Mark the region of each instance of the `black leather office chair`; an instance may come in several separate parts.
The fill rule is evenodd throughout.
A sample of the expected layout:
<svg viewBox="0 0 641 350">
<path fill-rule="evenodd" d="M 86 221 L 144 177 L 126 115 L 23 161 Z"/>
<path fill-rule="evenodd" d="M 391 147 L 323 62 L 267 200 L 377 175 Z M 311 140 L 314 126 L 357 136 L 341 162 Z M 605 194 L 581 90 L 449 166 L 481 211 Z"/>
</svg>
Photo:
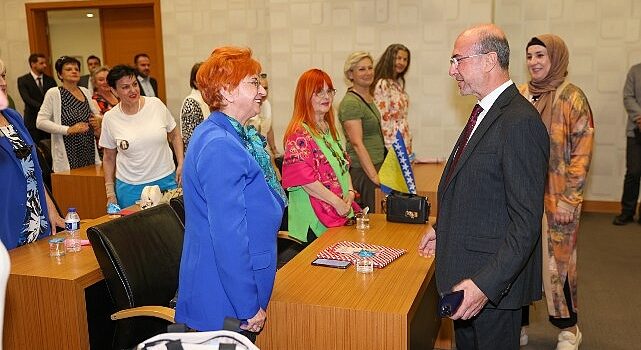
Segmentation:
<svg viewBox="0 0 641 350">
<path fill-rule="evenodd" d="M 184 235 L 184 226 L 168 204 L 163 204 L 89 228 L 87 232 L 99 264 L 105 278 L 115 313 L 110 317 L 117 322 L 113 343 L 113 349 L 131 348 L 149 337 L 166 332 L 168 324 L 173 323 L 174 310 L 167 307 L 177 291 L 180 261 Z"/>
<path fill-rule="evenodd" d="M 171 198 L 169 203 L 171 207 L 184 225 L 185 223 L 185 211 L 183 195 L 179 195 L 181 196 Z"/>
<path fill-rule="evenodd" d="M 278 250 L 277 251 L 277 268 L 279 269 L 283 266 L 304 248 L 303 243 L 296 239 L 289 236 L 287 231 L 279 231 L 277 235 Z M 185 209 L 183 195 L 170 199 L 170 205 L 183 224 L 185 223 Z M 283 220 L 287 220 L 286 216 Z"/>
</svg>

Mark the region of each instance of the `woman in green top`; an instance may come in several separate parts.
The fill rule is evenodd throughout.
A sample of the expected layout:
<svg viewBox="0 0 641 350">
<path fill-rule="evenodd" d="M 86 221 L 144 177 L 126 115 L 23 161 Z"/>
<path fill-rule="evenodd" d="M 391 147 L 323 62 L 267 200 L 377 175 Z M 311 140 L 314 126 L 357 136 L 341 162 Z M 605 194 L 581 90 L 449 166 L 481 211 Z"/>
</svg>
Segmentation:
<svg viewBox="0 0 641 350">
<path fill-rule="evenodd" d="M 373 82 L 374 76 L 373 60 L 370 54 L 366 52 L 354 52 L 348 56 L 344 68 L 344 74 L 350 86 L 339 106 L 338 115 L 343 127 L 347 140 L 346 148 L 351 160 L 350 172 L 355 190 L 361 195 L 356 201 L 363 207 L 368 206 L 372 213 L 375 208 L 375 189 L 380 186 L 378 171 L 383 163 L 385 151 L 384 141 L 381 129 L 381 117 L 370 92 L 370 86 Z"/>
<path fill-rule="evenodd" d="M 282 185 L 289 192 L 288 223 L 289 235 L 304 242 L 310 242 L 325 232 L 327 228 L 345 225 L 354 212 L 361 210 L 354 201 L 354 192 L 349 173 L 349 160 L 342 147 L 340 138 L 335 124 L 332 103 L 336 91 L 328 74 L 318 69 L 311 69 L 302 74 L 298 82 L 295 94 L 293 115 L 284 136 L 284 157 L 282 175 Z"/>
</svg>

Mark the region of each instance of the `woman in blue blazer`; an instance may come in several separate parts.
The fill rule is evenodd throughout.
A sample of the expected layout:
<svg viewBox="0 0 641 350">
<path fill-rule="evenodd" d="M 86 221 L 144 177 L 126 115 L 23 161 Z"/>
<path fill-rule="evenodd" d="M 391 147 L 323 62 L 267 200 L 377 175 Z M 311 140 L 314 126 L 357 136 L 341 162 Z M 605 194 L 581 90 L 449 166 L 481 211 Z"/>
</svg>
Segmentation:
<svg viewBox="0 0 641 350">
<path fill-rule="evenodd" d="M 6 68 L 0 59 L 0 180 L 0 226 L 0 240 L 9 250 L 49 235 L 53 225 L 64 226 L 64 221 L 58 214 L 44 187 L 41 169 L 38 162 L 35 145 L 24 124 L 22 116 L 14 110 L 7 108 L 6 89 Z"/>
<path fill-rule="evenodd" d="M 200 331 L 221 330 L 225 316 L 247 321 L 240 327 L 255 334 L 262 329 L 266 318 L 265 311 L 272 292 L 276 269 L 276 237 L 284 209 L 286 197 L 275 176 L 269 157 L 265 151 L 265 141 L 252 129 L 244 126 L 248 119 L 256 115 L 267 93 L 259 83 L 260 64 L 252 58 L 250 50 L 231 47 L 216 48 L 198 70 L 197 81 L 205 101 L 214 113 L 196 128 L 192 136 L 184 164 L 183 187 L 186 214 L 185 225 L 185 237 L 181 262 L 176 320 Z"/>
</svg>

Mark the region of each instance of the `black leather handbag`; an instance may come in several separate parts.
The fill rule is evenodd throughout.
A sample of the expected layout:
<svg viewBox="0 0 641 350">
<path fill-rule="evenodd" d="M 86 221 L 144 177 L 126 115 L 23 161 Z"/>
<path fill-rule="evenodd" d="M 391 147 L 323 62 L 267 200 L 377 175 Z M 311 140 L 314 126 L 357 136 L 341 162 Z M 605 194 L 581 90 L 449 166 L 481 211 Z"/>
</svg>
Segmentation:
<svg viewBox="0 0 641 350">
<path fill-rule="evenodd" d="M 428 220 L 431 206 L 427 197 L 411 194 L 397 192 L 393 192 L 387 196 L 383 206 L 385 209 L 387 221 L 416 224 L 425 224 Z"/>
</svg>

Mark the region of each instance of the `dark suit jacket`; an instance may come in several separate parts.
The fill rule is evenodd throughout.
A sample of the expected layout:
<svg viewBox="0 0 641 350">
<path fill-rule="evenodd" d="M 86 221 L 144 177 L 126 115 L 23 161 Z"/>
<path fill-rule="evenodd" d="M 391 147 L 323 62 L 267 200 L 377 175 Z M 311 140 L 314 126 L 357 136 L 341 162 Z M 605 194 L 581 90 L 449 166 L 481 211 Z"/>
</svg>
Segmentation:
<svg viewBox="0 0 641 350">
<path fill-rule="evenodd" d="M 151 84 L 154 91 L 155 97 L 156 97 L 160 98 L 158 94 L 158 85 L 156 79 L 152 77 L 149 77 L 150 83 Z M 140 85 L 140 92 L 141 96 L 148 96 L 149 94 L 145 92 L 142 85 Z"/>
<path fill-rule="evenodd" d="M 44 92 L 39 89 L 34 79 L 30 73 L 28 73 L 18 78 L 17 82 L 19 93 L 25 104 L 24 117 L 25 124 L 36 144 L 41 138 L 48 138 L 49 134 L 41 131 L 36 128 L 36 118 L 44 99 L 44 95 L 48 89 L 57 86 L 55 80 L 51 77 L 43 73 L 43 88 Z"/>
<path fill-rule="evenodd" d="M 445 179 L 453 158 L 453 151 L 445 169 L 438 188 L 438 217 L 436 248 L 436 275 L 439 292 L 446 292 L 463 279 L 471 278 L 490 300 L 486 307 L 505 309 L 515 309 L 541 298 L 541 223 L 543 212 L 543 199 L 549 154 L 549 139 L 546 129 L 534 107 L 511 84 L 498 98 L 483 119 L 470 139 L 453 172 L 448 184 Z"/>
<path fill-rule="evenodd" d="M 81 87 L 89 88 L 89 82 L 90 74 L 86 74 L 81 76 L 79 81 L 78 86 L 83 86 Z"/>
</svg>

